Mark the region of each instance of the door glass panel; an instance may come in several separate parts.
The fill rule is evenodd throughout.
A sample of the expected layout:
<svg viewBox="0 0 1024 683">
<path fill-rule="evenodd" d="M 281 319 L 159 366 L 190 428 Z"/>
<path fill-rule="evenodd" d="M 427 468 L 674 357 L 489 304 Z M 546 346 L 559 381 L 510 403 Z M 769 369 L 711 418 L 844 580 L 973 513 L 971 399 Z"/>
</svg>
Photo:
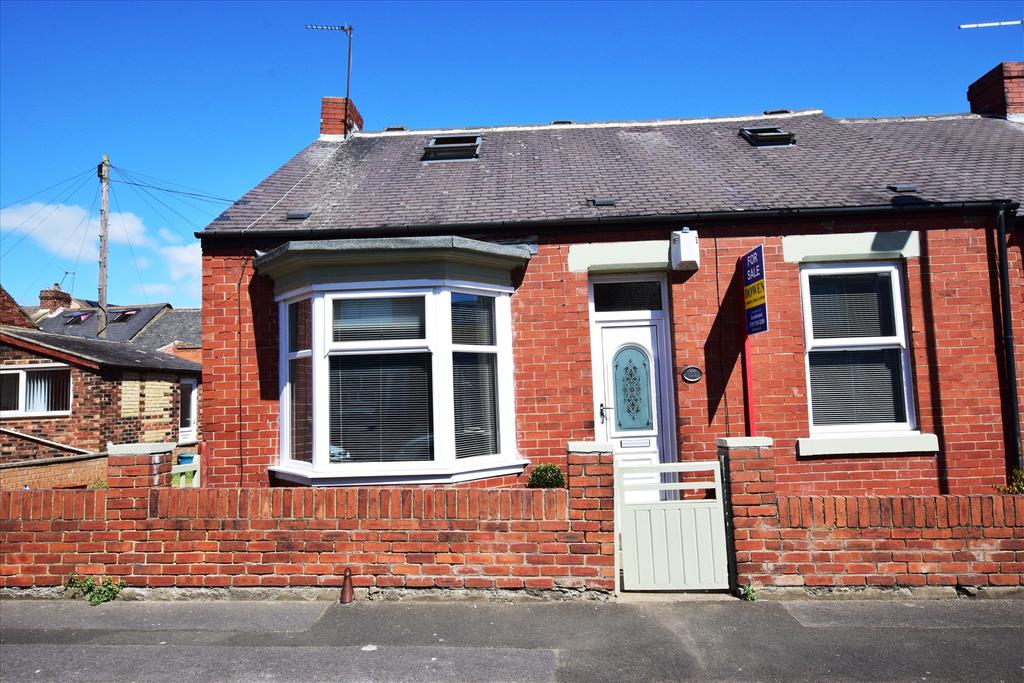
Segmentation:
<svg viewBox="0 0 1024 683">
<path fill-rule="evenodd" d="M 612 377 L 614 392 L 614 418 L 617 431 L 627 431 L 650 430 L 653 426 L 650 387 L 650 362 L 648 356 L 641 349 L 634 347 L 625 347 L 617 352 L 613 358 Z"/>
<path fill-rule="evenodd" d="M 639 282 L 594 283 L 594 304 L 596 312 L 637 311 L 655 311 L 662 310 L 662 299 L 660 281 L 643 281 Z"/>
</svg>

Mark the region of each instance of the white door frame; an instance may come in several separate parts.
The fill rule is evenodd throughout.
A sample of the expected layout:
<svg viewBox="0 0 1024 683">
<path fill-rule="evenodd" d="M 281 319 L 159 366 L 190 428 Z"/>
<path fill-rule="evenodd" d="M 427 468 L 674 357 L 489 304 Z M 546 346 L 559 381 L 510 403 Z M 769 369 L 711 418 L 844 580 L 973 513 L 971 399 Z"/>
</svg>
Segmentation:
<svg viewBox="0 0 1024 683">
<path fill-rule="evenodd" d="M 605 400 L 605 379 L 601 332 L 604 327 L 621 327 L 633 323 L 649 323 L 653 321 L 661 321 L 656 325 L 658 346 L 657 373 L 658 398 L 657 411 L 659 442 L 659 462 L 672 464 L 678 460 L 676 445 L 676 420 L 674 374 L 674 356 L 671 345 L 668 287 L 668 277 L 662 273 L 634 273 L 624 274 L 593 275 L 588 278 L 588 305 L 591 341 L 594 431 L 596 441 L 602 442 L 606 440 L 606 429 L 601 425 L 600 406 Z M 662 311 L 650 311 L 596 312 L 594 301 L 594 283 L 638 282 L 642 281 L 657 281 L 661 284 Z"/>
</svg>

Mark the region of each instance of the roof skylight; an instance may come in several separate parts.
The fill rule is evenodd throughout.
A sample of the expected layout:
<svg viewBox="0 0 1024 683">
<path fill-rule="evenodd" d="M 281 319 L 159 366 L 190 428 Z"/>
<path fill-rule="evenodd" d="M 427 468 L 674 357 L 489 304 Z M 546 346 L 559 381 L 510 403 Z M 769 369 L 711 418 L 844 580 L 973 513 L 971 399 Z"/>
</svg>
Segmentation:
<svg viewBox="0 0 1024 683">
<path fill-rule="evenodd" d="M 110 321 L 110 323 L 121 323 L 126 322 L 136 315 L 138 311 L 136 310 L 125 310 L 117 313 Z"/>
<path fill-rule="evenodd" d="M 481 135 L 440 135 L 431 137 L 424 149 L 423 161 L 440 161 L 469 160 L 478 158 L 481 141 Z"/>
<path fill-rule="evenodd" d="M 91 311 L 87 311 L 85 312 L 73 313 L 65 315 L 65 325 L 79 325 L 93 315 Z"/>
<path fill-rule="evenodd" d="M 795 144 L 795 133 L 789 132 L 774 126 L 762 126 L 758 127 L 744 127 L 739 130 L 739 135 L 749 142 L 753 146 L 776 146 L 791 145 Z"/>
</svg>

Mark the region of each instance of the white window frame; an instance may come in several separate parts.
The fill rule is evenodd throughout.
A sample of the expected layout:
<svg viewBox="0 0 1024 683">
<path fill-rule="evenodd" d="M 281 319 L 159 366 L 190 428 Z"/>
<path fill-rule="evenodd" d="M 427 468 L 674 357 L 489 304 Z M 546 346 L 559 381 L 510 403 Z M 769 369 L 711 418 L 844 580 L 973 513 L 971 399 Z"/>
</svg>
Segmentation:
<svg viewBox="0 0 1024 683">
<path fill-rule="evenodd" d="M 194 378 L 183 378 L 179 380 L 179 426 L 180 424 L 181 396 L 180 391 L 180 386 L 185 385 L 191 385 L 190 405 L 191 425 L 188 427 L 179 427 L 178 438 L 179 445 L 186 445 L 195 444 L 197 440 L 198 411 L 198 380 Z"/>
<path fill-rule="evenodd" d="M 808 423 L 811 436 L 848 434 L 863 435 L 875 433 L 918 433 L 914 405 L 913 377 L 905 315 L 903 267 L 899 262 L 827 263 L 804 264 L 801 269 L 801 300 L 803 311 L 805 339 L 805 376 L 807 396 Z M 903 393 L 906 421 L 897 423 L 865 423 L 823 426 L 814 424 L 810 370 L 810 356 L 813 351 L 828 350 L 875 350 L 900 348 L 903 379 Z M 894 335 L 887 337 L 864 337 L 816 340 L 813 335 L 813 323 L 810 296 L 810 276 L 826 273 L 832 275 L 886 273 L 890 275 L 894 313 Z"/>
<path fill-rule="evenodd" d="M 412 281 L 320 284 L 279 295 L 279 342 L 280 404 L 279 417 L 280 465 L 270 469 L 289 481 L 329 485 L 385 483 L 447 483 L 520 473 L 527 462 L 518 455 L 515 438 L 514 374 L 512 352 L 511 287 L 452 280 L 420 280 Z M 433 461 L 331 463 L 329 459 L 330 443 L 330 392 L 329 365 L 331 356 L 430 352 L 433 426 Z M 490 353 L 496 355 L 498 454 L 456 459 L 454 412 L 453 354 L 457 352 Z M 416 296 L 425 298 L 425 339 L 346 342 L 334 342 L 332 331 L 333 301 L 344 299 L 393 298 Z M 313 456 L 311 464 L 289 458 L 290 410 L 288 360 L 309 356 L 313 363 Z M 451 330 L 451 294 L 455 292 L 488 296 L 494 299 L 495 345 L 453 344 Z M 288 352 L 288 304 L 311 298 L 312 323 L 311 350 Z"/>
<path fill-rule="evenodd" d="M 71 369 L 68 365 L 60 363 L 46 363 L 20 366 L 10 366 L 0 367 L 0 374 L 8 375 L 13 374 L 19 376 L 18 395 L 18 410 L 0 411 L 0 417 L 8 418 L 21 417 L 49 417 L 68 416 L 72 413 L 74 398 L 74 377 L 70 374 Z M 27 383 L 26 374 L 35 371 L 50 370 L 67 369 L 69 373 L 68 404 L 69 408 L 65 411 L 27 411 L 23 409 L 25 405 Z"/>
</svg>

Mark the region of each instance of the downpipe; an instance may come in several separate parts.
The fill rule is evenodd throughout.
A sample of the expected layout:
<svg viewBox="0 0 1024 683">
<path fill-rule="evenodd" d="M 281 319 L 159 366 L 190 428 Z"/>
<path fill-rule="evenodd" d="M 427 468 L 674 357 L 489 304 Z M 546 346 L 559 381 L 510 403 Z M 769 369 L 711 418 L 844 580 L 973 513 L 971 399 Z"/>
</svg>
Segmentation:
<svg viewBox="0 0 1024 683">
<path fill-rule="evenodd" d="M 1000 283 L 1000 295 L 1002 307 L 1003 331 L 1003 354 L 1011 404 L 1011 422 L 1013 437 L 1013 447 L 1017 468 L 1024 467 L 1022 460 L 1022 446 L 1020 408 L 1016 367 L 1012 311 L 1010 293 L 1006 218 L 1013 205 L 1001 204 L 998 209 L 997 215 L 998 250 Z"/>
</svg>

